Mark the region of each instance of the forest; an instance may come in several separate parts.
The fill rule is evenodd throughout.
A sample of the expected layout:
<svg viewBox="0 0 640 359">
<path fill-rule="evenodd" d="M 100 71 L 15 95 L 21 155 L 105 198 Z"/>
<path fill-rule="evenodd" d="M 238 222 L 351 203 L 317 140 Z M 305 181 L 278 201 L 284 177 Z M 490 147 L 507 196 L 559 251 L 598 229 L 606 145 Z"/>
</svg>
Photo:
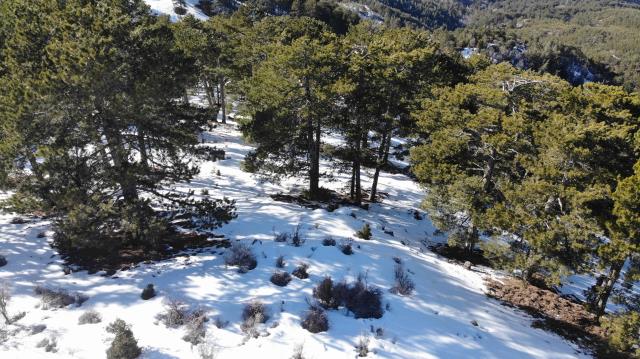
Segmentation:
<svg viewBox="0 0 640 359">
<path fill-rule="evenodd" d="M 214 244 L 242 251 L 212 234 L 250 216 L 240 210 L 251 195 L 229 198 L 217 185 L 201 188 L 184 187 L 205 175 L 223 179 L 220 169 L 205 174 L 202 163 L 230 160 L 229 147 L 208 140 L 205 134 L 222 133 L 233 123 L 250 148 L 238 166 L 241 171 L 266 183 L 298 182 L 302 191 L 279 194 L 291 201 L 331 212 L 350 207 L 365 212 L 387 202 L 390 189 L 380 184 L 385 174 L 408 176 L 425 190 L 410 217 L 428 218 L 445 238 L 436 253 L 469 266 L 483 266 L 513 278 L 521 285 L 556 293 L 575 275 L 593 279 L 580 297 L 568 298 L 594 320 L 588 323 L 547 327 L 570 341 L 580 335 L 583 347 L 597 358 L 640 358 L 640 94 L 638 90 L 640 50 L 640 9 L 635 3 L 587 1 L 560 7 L 557 1 L 433 2 L 395 1 L 362 1 L 386 21 L 362 19 L 337 2 L 317 1 L 219 3 L 205 0 L 195 4 L 173 1 L 176 16 L 157 15 L 143 0 L 9 0 L 0 2 L 0 182 L 2 211 L 24 218 L 40 218 L 50 222 L 50 246 L 70 268 L 113 274 L 128 262 L 147 263 L 172 259 L 181 249 L 206 248 Z M 343 306 L 357 318 L 380 318 L 383 314 L 363 314 L 350 293 L 373 300 L 381 295 L 358 278 L 354 285 L 325 278 L 313 291 L 314 298 L 302 327 L 313 333 L 329 312 Z M 140 353 L 127 323 L 115 321 L 106 330 L 117 338 L 107 352 L 107 358 L 136 358 Z M 395 293 L 413 290 L 398 258 Z M 8 289 L 0 290 L 0 313 L 8 326 L 21 321 L 7 314 Z M 595 73 L 593 81 L 572 80 L 570 67 L 576 65 Z M 519 44 L 527 44 L 527 58 L 519 64 L 507 52 Z M 378 227 L 366 223 L 354 236 L 369 241 Z M 275 236 L 299 248 L 299 223 L 294 232 Z M 262 323 L 257 304 L 245 313 L 252 326 Z M 13 259 L 0 240 L 0 267 Z M 347 180 L 343 189 L 330 188 L 337 172 Z M 468 58 L 459 53 L 465 46 L 482 49 Z M 196 311 L 190 314 L 200 328 L 208 320 Z M 292 277 L 279 272 L 270 281 L 288 283 Z M 499 58 L 485 51 L 492 43 L 503 52 Z M 258 263 L 238 264 L 245 273 Z M 198 331 L 189 343 L 202 344 Z M 416 283 L 430 280 L 414 275 Z M 206 16 L 196 17 L 185 8 Z"/>
</svg>

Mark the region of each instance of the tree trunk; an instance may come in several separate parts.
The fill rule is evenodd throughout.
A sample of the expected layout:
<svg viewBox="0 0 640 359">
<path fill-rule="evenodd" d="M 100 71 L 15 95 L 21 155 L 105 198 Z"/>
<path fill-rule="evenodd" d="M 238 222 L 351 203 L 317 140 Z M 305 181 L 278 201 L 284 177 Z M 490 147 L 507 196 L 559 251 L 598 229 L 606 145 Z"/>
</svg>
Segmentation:
<svg viewBox="0 0 640 359">
<path fill-rule="evenodd" d="M 470 229 L 469 234 L 466 239 L 465 243 L 465 247 L 464 250 L 468 257 L 470 257 L 473 253 L 475 246 L 479 239 L 479 234 L 478 230 L 476 226 L 472 224 L 469 229 Z"/>
<path fill-rule="evenodd" d="M 146 141 L 145 139 L 144 132 L 141 128 L 138 128 L 137 133 L 138 147 L 139 147 L 141 162 L 144 168 L 148 170 L 148 157 Z"/>
<path fill-rule="evenodd" d="M 315 131 L 313 120 L 308 114 L 306 117 L 307 137 L 307 147 L 309 162 L 309 199 L 317 199 L 319 186 L 319 179 L 317 166 L 319 162 L 319 159 L 316 152 L 316 147 L 314 139 Z M 310 87 L 308 79 L 304 79 L 304 83 L 305 95 L 307 103 L 307 106 L 310 106 L 311 100 L 311 96 Z"/>
<path fill-rule="evenodd" d="M 626 260 L 622 260 L 613 263 L 610 268 L 609 272 L 605 278 L 602 282 L 599 288 L 592 288 L 596 294 L 594 298 L 593 308 L 595 313 L 598 318 L 605 314 L 606 306 L 614 286 L 619 278 L 623 267 Z"/>
<path fill-rule="evenodd" d="M 189 100 L 187 88 L 186 90 L 186 87 L 183 95 L 183 103 L 185 104 L 189 104 Z"/>
<path fill-rule="evenodd" d="M 226 105 L 225 84 L 225 79 L 223 75 L 221 78 L 220 76 L 220 107 L 222 111 L 222 123 L 225 124 L 226 122 Z"/>
<path fill-rule="evenodd" d="M 130 172 L 130 164 L 126 157 L 120 134 L 113 131 L 105 131 L 105 135 L 109 149 L 110 155 L 117 173 L 119 174 L 117 180 L 122 192 L 123 199 L 128 203 L 132 203 L 138 199 L 137 187 L 134 179 Z"/>
<path fill-rule="evenodd" d="M 390 148 L 391 138 L 391 131 L 387 131 L 382 134 L 382 142 L 379 149 L 378 154 L 378 160 L 376 164 L 370 196 L 370 202 L 375 202 L 376 200 L 378 179 L 382 168 L 386 165 L 388 158 Z"/>
<path fill-rule="evenodd" d="M 487 167 L 483 176 L 483 189 L 485 193 L 489 193 L 493 188 L 493 175 L 495 167 L 495 162 L 496 152 L 495 148 L 493 148 L 490 155 L 488 160 Z"/>
<path fill-rule="evenodd" d="M 210 109 L 213 109 L 216 105 L 214 101 L 213 94 L 213 90 L 211 86 L 210 82 L 207 78 L 203 80 L 204 85 L 204 89 L 207 97 L 207 102 L 208 104 Z"/>
<path fill-rule="evenodd" d="M 29 147 L 26 152 L 26 156 L 29 162 L 32 171 L 36 177 L 36 178 L 39 182 L 43 182 L 43 177 L 42 172 L 35 156 L 33 151 Z"/>
<path fill-rule="evenodd" d="M 316 121 L 315 132 L 315 136 L 313 152 L 313 161 L 312 165 L 313 173 L 310 179 L 312 183 L 310 185 L 315 191 L 317 196 L 319 195 L 319 191 L 320 165 L 320 152 L 321 130 L 321 120 L 318 118 Z"/>
<path fill-rule="evenodd" d="M 358 128 L 358 134 L 356 144 L 356 153 L 354 159 L 354 171 L 355 197 L 354 199 L 357 205 L 360 205 L 362 201 L 361 180 L 361 167 L 362 145 L 362 136 L 360 132 L 359 125 Z"/>
<path fill-rule="evenodd" d="M 351 171 L 350 188 L 350 199 L 352 199 L 352 201 L 355 197 L 355 162 L 354 160 Z"/>
</svg>

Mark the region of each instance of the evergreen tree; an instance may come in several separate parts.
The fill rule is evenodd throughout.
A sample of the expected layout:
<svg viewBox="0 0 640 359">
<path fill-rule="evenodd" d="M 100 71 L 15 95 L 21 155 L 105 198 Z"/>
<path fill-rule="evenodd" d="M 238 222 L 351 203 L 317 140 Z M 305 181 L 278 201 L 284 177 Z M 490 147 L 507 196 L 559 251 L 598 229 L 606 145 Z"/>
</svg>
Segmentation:
<svg viewBox="0 0 640 359">
<path fill-rule="evenodd" d="M 99 235 L 95 237 L 96 248 L 101 237 L 112 238 L 111 252 L 128 243 L 142 243 L 154 247 L 168 226 L 165 219 L 158 219 L 149 203 L 154 199 L 176 203 L 185 208 L 192 208 L 194 201 L 164 190 L 171 184 L 190 179 L 198 170 L 194 163 L 199 130 L 207 118 L 203 111 L 177 101 L 197 79 L 195 63 L 177 47 L 169 18 L 154 16 L 143 1 L 116 0 L 97 2 L 77 0 L 64 2 L 50 1 L 41 2 L 50 9 L 35 17 L 28 11 L 15 11 L 11 13 L 16 24 L 31 24 L 27 26 L 16 26 L 3 50 L 3 67 L 9 67 L 11 91 L 1 99 L 3 104 L 24 109 L 14 116 L 3 110 L 3 127 L 15 129 L 22 147 L 17 153 L 28 158 L 35 180 L 36 194 L 48 202 L 52 211 L 63 216 L 57 226 L 59 234 L 55 241 L 62 249 L 71 250 L 89 248 L 76 240 L 87 241 L 78 234 L 93 228 Z M 19 70 L 25 56 L 31 56 L 33 66 Z M 225 211 L 232 211 L 232 204 L 222 202 L 219 207 Z M 25 103 L 25 94 L 34 99 Z M 19 1 L 13 5 L 20 8 Z"/>
<path fill-rule="evenodd" d="M 419 180 L 429 186 L 429 194 L 424 203 L 434 221 L 441 229 L 450 231 L 450 242 L 462 248 L 467 254 L 471 254 L 482 230 L 489 230 L 493 228 L 487 221 L 487 210 L 504 200 L 505 185 L 522 176 L 522 166 L 535 151 L 533 139 L 533 123 L 523 116 L 527 109 L 524 105 L 532 102 L 530 87 L 538 86 L 537 82 L 506 92 L 504 86 L 520 73 L 506 63 L 489 67 L 471 76 L 469 83 L 461 84 L 436 91 L 434 98 L 425 101 L 420 112 L 416 113 L 419 127 L 426 139 L 424 144 L 412 149 L 413 171 Z"/>
<path fill-rule="evenodd" d="M 332 108 L 335 98 L 332 94 L 332 85 L 337 76 L 336 67 L 336 39 L 321 22 L 307 18 L 292 18 L 283 23 L 284 29 L 272 42 L 264 47 L 264 60 L 258 63 L 253 69 L 252 75 L 246 84 L 247 107 L 252 117 L 251 121 L 244 126 L 245 135 L 257 145 L 257 149 L 249 155 L 247 160 L 255 167 L 271 175 L 290 175 L 306 172 L 309 180 L 308 196 L 315 200 L 319 194 L 320 165 L 320 144 L 322 131 L 332 115 Z"/>
<path fill-rule="evenodd" d="M 599 279 L 590 292 L 591 307 L 598 316 L 604 315 L 606 307 L 615 285 L 621 277 L 623 267 L 627 261 L 635 262 L 640 254 L 640 162 L 637 162 L 634 167 L 635 171 L 632 175 L 621 180 L 612 196 L 614 201 L 613 215 L 614 219 L 608 223 L 609 240 L 604 243 L 598 250 L 601 267 L 607 267 L 607 274 Z M 633 280 L 632 276 L 638 273 L 629 269 L 629 279 Z"/>
</svg>

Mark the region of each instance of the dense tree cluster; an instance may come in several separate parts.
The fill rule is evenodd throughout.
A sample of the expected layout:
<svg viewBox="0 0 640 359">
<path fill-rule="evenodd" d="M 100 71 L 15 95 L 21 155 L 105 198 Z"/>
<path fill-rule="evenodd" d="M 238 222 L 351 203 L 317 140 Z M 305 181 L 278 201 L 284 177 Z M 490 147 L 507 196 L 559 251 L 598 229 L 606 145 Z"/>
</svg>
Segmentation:
<svg viewBox="0 0 640 359">
<path fill-rule="evenodd" d="M 336 37 L 323 23 L 306 18 L 286 20 L 269 18 L 257 25 L 260 34 L 275 33 L 263 46 L 254 48 L 261 60 L 253 66 L 252 73 L 245 81 L 243 90 L 246 97 L 248 114 L 253 118 L 244 127 L 245 135 L 258 146 L 247 158 L 247 168 L 271 175 L 290 175 L 305 173 L 309 179 L 308 196 L 316 200 L 320 195 L 319 181 L 320 177 L 321 136 L 328 131 L 342 134 L 345 139 L 344 148 L 340 149 L 340 158 L 351 171 L 350 197 L 358 204 L 362 201 L 361 171 L 363 163 L 371 163 L 375 169 L 372 188 L 369 192 L 370 201 L 376 199 L 377 180 L 381 169 L 387 165 L 392 134 L 410 126 L 409 115 L 421 91 L 428 91 L 433 84 L 453 82 L 456 64 L 439 51 L 426 32 L 404 28 L 398 29 L 385 29 L 369 23 L 356 24 L 344 37 Z M 285 27 L 286 31 L 276 33 L 273 28 Z M 368 135 L 374 131 L 373 139 Z"/>
<path fill-rule="evenodd" d="M 521 71 L 507 64 L 487 65 L 488 61 L 476 58 L 478 69 L 464 82 L 452 87 L 441 88 L 423 102 L 422 109 L 414 112 L 424 143 L 412 149 L 413 172 L 430 190 L 424 204 L 438 227 L 449 232 L 450 245 L 460 247 L 470 255 L 479 243 L 487 258 L 497 266 L 510 270 L 524 280 L 549 286 L 558 285 L 571 273 L 604 271 L 587 294 L 588 304 L 597 316 L 603 315 L 615 285 L 621 277 L 625 265 L 636 263 L 640 254 L 638 224 L 640 183 L 636 177 L 639 163 L 640 95 L 627 92 L 619 87 L 592 83 L 576 88 L 556 77 Z M 628 270 L 630 284 L 637 279 L 635 270 Z"/>
<path fill-rule="evenodd" d="M 113 253 L 127 244 L 157 249 L 169 230 L 170 216 L 157 214 L 157 205 L 179 205 L 182 210 L 217 214 L 213 224 L 231 219 L 233 208 L 232 202 L 207 199 L 201 201 L 165 189 L 173 183 L 190 180 L 198 171 L 196 152 L 200 128 L 208 121 L 208 112 L 179 100 L 202 76 L 198 59 L 181 48 L 168 17 L 154 16 L 142 1 L 4 1 L 0 10 L 5 37 L 0 54 L 3 90 L 0 96 L 0 111 L 4 183 L 17 192 L 7 205 L 18 211 L 35 210 L 56 216 L 56 245 L 68 254 L 88 252 L 102 256 Z"/>
</svg>

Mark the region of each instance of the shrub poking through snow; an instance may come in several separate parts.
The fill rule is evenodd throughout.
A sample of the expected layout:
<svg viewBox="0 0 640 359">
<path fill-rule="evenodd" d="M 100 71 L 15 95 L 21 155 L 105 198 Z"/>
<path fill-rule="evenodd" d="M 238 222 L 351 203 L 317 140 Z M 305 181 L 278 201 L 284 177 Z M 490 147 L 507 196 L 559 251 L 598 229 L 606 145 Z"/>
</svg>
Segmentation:
<svg viewBox="0 0 640 359">
<path fill-rule="evenodd" d="M 35 294 L 41 296 L 42 309 L 52 309 L 63 308 L 73 304 L 80 307 L 88 298 L 88 297 L 78 293 L 72 294 L 63 289 L 57 289 L 57 290 L 46 288 L 38 285 L 34 290 Z"/>
<path fill-rule="evenodd" d="M 229 325 L 229 321 L 225 320 L 221 317 L 216 317 L 214 320 L 214 324 L 218 329 L 222 329 Z"/>
<path fill-rule="evenodd" d="M 292 273 L 292 275 L 300 279 L 306 279 L 310 276 L 307 272 L 309 265 L 305 263 L 301 263 Z"/>
<path fill-rule="evenodd" d="M 102 320 L 101 316 L 98 312 L 93 310 L 91 310 L 84 312 L 79 318 L 78 323 L 79 325 L 92 324 L 96 324 L 101 322 Z"/>
<path fill-rule="evenodd" d="M 137 342 L 128 324 L 121 319 L 117 319 L 107 327 L 107 333 L 116 334 L 107 352 L 107 359 L 133 359 L 138 358 L 141 354 L 141 350 L 138 346 Z"/>
<path fill-rule="evenodd" d="M 8 311 L 8 306 L 11 299 L 11 288 L 9 284 L 5 282 L 0 282 L 0 314 L 4 320 L 6 324 L 11 324 L 19 320 L 24 317 L 26 313 L 24 312 L 19 313 L 13 316 L 10 315 Z"/>
<path fill-rule="evenodd" d="M 363 227 L 358 231 L 355 233 L 356 237 L 366 240 L 370 240 L 372 235 L 370 225 L 367 223 L 365 223 Z"/>
<path fill-rule="evenodd" d="M 206 330 L 205 323 L 208 322 L 204 311 L 194 311 L 188 318 L 186 323 L 187 331 L 186 335 L 183 338 L 183 340 L 188 342 L 195 346 L 199 344 L 204 342 L 206 334 Z"/>
<path fill-rule="evenodd" d="M 270 279 L 271 282 L 276 285 L 283 287 L 287 285 L 292 279 L 290 274 L 288 272 L 282 271 L 277 271 L 275 272 L 274 272 Z"/>
<path fill-rule="evenodd" d="M 293 353 L 291 357 L 291 359 L 305 359 L 304 354 L 303 356 L 304 345 L 302 344 L 296 344 L 294 347 Z"/>
<path fill-rule="evenodd" d="M 48 327 L 44 324 L 38 324 L 30 326 L 30 333 L 31 335 L 35 335 L 43 332 Z"/>
<path fill-rule="evenodd" d="M 334 298 L 333 287 L 333 281 L 331 277 L 327 276 L 315 287 L 313 291 L 313 295 L 318 301 L 321 306 L 327 309 L 333 309 L 337 308 L 339 303 L 336 302 Z"/>
<path fill-rule="evenodd" d="M 361 276 L 358 280 L 351 284 L 344 282 L 334 284 L 330 277 L 325 277 L 314 290 L 314 296 L 318 301 L 321 306 L 327 309 L 335 309 L 340 306 L 344 306 L 353 313 L 355 318 L 381 318 L 383 314 L 382 303 L 382 291 L 378 288 L 371 287 L 367 286 Z"/>
<path fill-rule="evenodd" d="M 332 289 L 332 293 L 336 306 L 345 306 L 345 305 L 350 294 L 350 287 L 345 280 L 334 284 Z"/>
<path fill-rule="evenodd" d="M 280 255 L 281 256 L 278 256 L 276 260 L 275 265 L 278 268 L 284 268 L 285 265 L 284 256 Z"/>
<path fill-rule="evenodd" d="M 342 253 L 346 255 L 350 255 L 354 254 L 351 243 L 347 242 L 348 243 L 342 243 L 339 247 Z"/>
<path fill-rule="evenodd" d="M 326 314 L 322 308 L 318 305 L 310 305 L 309 310 L 305 314 L 304 318 L 302 322 L 302 327 L 312 333 L 317 333 L 327 331 L 329 328 L 329 323 Z"/>
<path fill-rule="evenodd" d="M 207 336 L 198 346 L 198 354 L 201 359 L 216 359 L 218 352 L 218 346 L 214 337 Z"/>
<path fill-rule="evenodd" d="M 300 247 L 306 240 L 304 239 L 300 233 L 300 225 L 297 225 L 294 231 L 291 235 L 291 244 L 296 247 Z"/>
<path fill-rule="evenodd" d="M 266 322 L 269 318 L 266 306 L 259 301 L 254 301 L 245 305 L 244 309 L 243 307 L 241 330 L 249 336 L 252 337 L 258 337 L 259 334 L 257 330 L 258 325 Z"/>
<path fill-rule="evenodd" d="M 328 237 L 323 239 L 322 244 L 324 246 L 334 246 L 336 245 L 336 241 L 335 239 L 331 237 Z"/>
<path fill-rule="evenodd" d="M 38 348 L 43 348 L 46 352 L 53 353 L 57 353 L 57 341 L 55 337 L 51 337 L 49 338 L 45 338 L 36 344 L 37 349 Z"/>
<path fill-rule="evenodd" d="M 393 288 L 391 288 L 391 292 L 396 294 L 405 295 L 410 295 L 415 287 L 414 283 L 405 269 L 401 262 L 395 265 L 395 273 L 394 271 L 395 279 L 395 284 Z"/>
<path fill-rule="evenodd" d="M 275 234 L 274 239 L 275 242 L 287 242 L 289 239 L 289 234 L 285 232 L 281 233 L 279 233 Z"/>
<path fill-rule="evenodd" d="M 257 265 L 257 261 L 256 257 L 251 250 L 246 244 L 242 243 L 236 243 L 230 247 L 225 257 L 225 264 L 232 266 L 237 266 L 240 273 L 246 273 L 247 271 L 255 269 Z"/>
<path fill-rule="evenodd" d="M 373 318 L 377 319 L 382 317 L 383 313 L 382 304 L 382 291 L 378 288 L 368 286 L 360 276 L 358 280 L 349 286 L 347 295 L 344 301 L 345 306 L 353 313 L 355 318 Z"/>
<path fill-rule="evenodd" d="M 6 265 L 7 265 L 8 262 L 7 261 L 5 257 L 1 255 L 0 256 L 0 267 L 2 267 Z"/>
<path fill-rule="evenodd" d="M 175 299 L 168 299 L 165 303 L 165 312 L 158 315 L 158 319 L 166 326 L 172 328 L 176 328 L 181 326 L 185 324 L 187 320 L 190 315 L 190 311 L 187 305 L 184 303 Z"/>
<path fill-rule="evenodd" d="M 166 326 L 170 328 L 177 328 L 186 325 L 187 327 L 187 334 L 183 339 L 190 342 L 194 345 L 197 345 L 201 336 L 204 336 L 204 324 L 207 320 L 205 311 L 201 309 L 192 310 L 184 303 L 175 299 L 171 299 L 165 302 L 165 312 L 158 315 L 158 319 Z"/>
<path fill-rule="evenodd" d="M 359 338 L 355 348 L 357 353 L 358 357 L 367 357 L 367 356 L 369 352 L 369 340 L 370 342 L 368 335 L 361 335 Z"/>
<path fill-rule="evenodd" d="M 146 300 L 148 300 L 156 296 L 156 293 L 153 284 L 148 284 L 143 290 L 141 294 L 141 299 Z"/>
</svg>

